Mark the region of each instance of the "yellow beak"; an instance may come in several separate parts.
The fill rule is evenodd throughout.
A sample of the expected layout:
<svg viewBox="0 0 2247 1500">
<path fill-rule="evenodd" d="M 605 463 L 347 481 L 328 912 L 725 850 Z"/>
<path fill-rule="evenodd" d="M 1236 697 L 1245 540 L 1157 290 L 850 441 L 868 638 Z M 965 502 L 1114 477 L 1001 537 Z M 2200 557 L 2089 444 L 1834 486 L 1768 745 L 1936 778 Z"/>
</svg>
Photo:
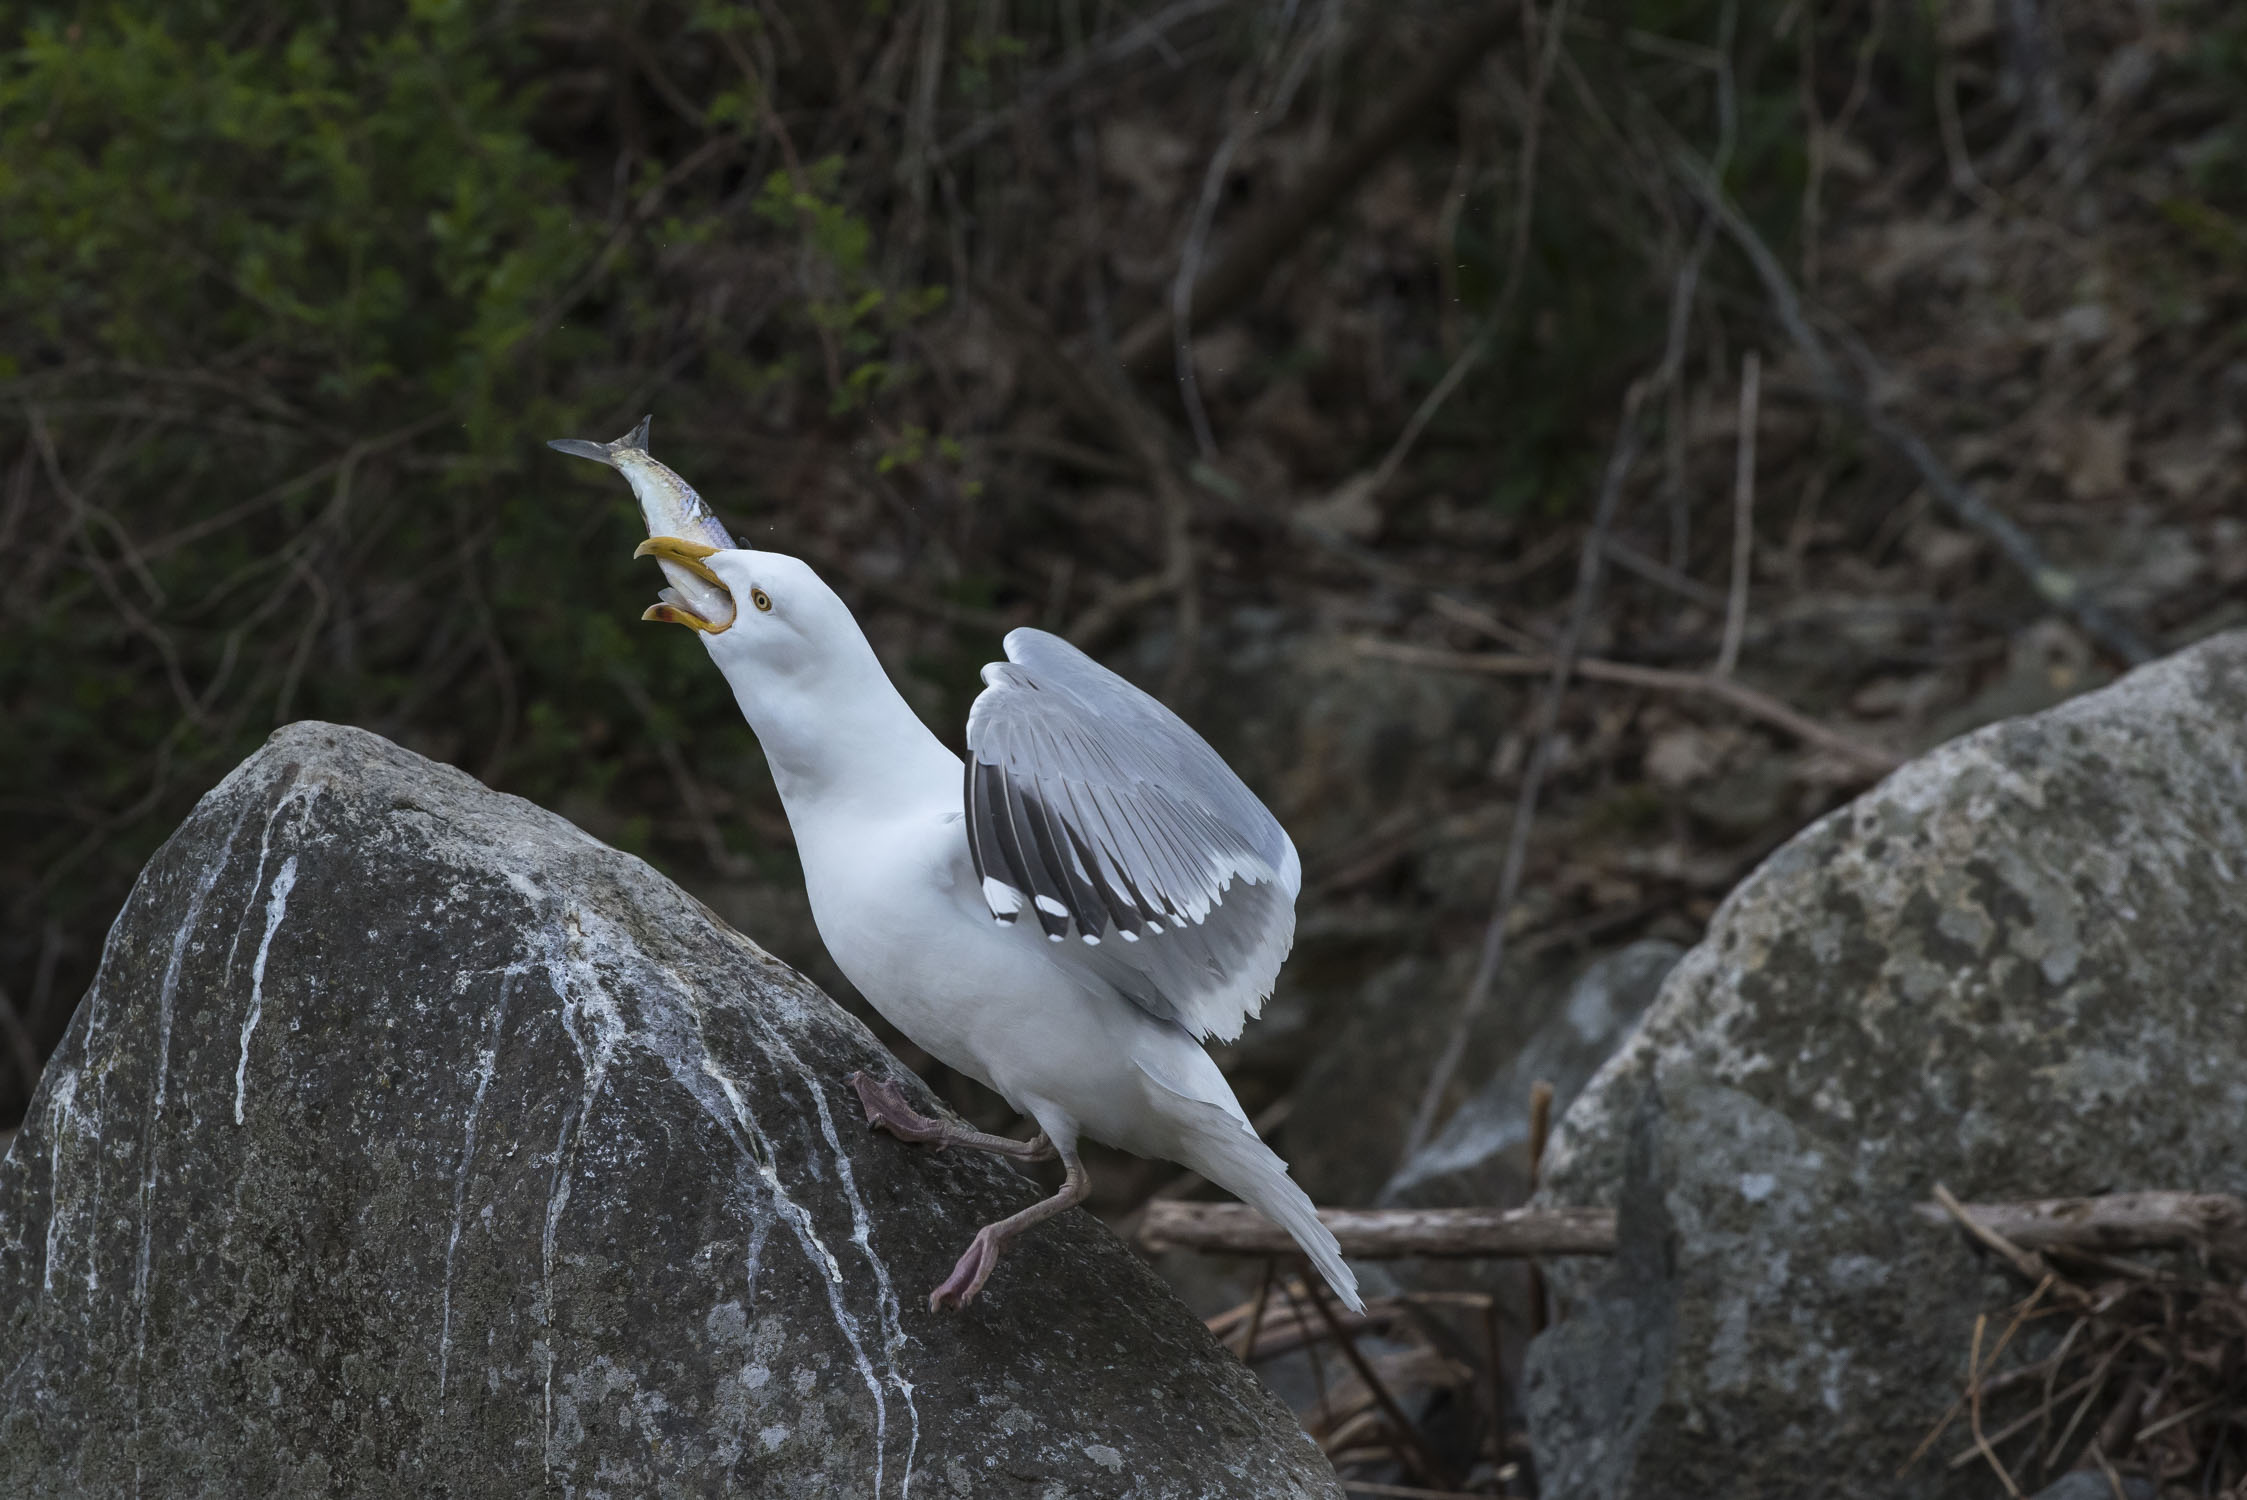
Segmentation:
<svg viewBox="0 0 2247 1500">
<path fill-rule="evenodd" d="M 644 621 L 679 624 L 707 633 L 719 633 L 725 628 L 665 602 L 648 607 L 640 618 Z"/>
<path fill-rule="evenodd" d="M 704 561 L 720 549 L 705 544 L 668 536 L 656 536 L 646 540 L 635 549 L 634 558 L 654 557 L 668 568 L 680 569 L 716 589 L 729 600 L 732 592 Z M 651 606 L 642 615 L 642 620 L 683 625 L 707 633 L 720 633 L 731 624 L 730 614 L 726 624 L 715 623 L 688 609 L 666 602 Z M 674 573 L 673 584 L 682 583 Z"/>
<path fill-rule="evenodd" d="M 721 589 L 727 587 L 703 560 L 713 555 L 720 549 L 704 544 L 667 536 L 655 536 L 644 541 L 635 549 L 634 558 L 650 557 L 679 566 Z"/>
</svg>

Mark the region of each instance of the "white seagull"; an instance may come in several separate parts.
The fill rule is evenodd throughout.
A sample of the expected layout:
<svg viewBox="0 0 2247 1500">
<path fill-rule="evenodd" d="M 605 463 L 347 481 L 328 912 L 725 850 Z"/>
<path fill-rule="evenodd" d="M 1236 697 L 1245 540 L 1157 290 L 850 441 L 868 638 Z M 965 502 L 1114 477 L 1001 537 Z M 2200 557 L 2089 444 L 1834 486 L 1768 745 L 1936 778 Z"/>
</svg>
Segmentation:
<svg viewBox="0 0 2247 1500">
<path fill-rule="evenodd" d="M 613 445 L 560 439 L 552 447 L 616 466 L 632 484 L 653 533 L 634 555 L 657 557 L 674 586 L 643 616 L 696 628 L 763 747 L 797 843 L 815 924 L 838 966 L 883 1016 L 933 1057 L 991 1088 L 1041 1128 L 1028 1141 L 986 1134 L 916 1113 L 895 1082 L 851 1075 L 869 1121 L 909 1141 L 986 1150 L 1028 1161 L 1060 1157 L 1067 1179 L 1055 1195 L 982 1229 L 930 1300 L 932 1310 L 973 1300 L 1011 1238 L 1087 1197 L 1080 1138 L 1179 1163 L 1256 1207 L 1286 1229 L 1346 1305 L 1361 1308 L 1354 1276 L 1283 1160 L 1259 1138 L 1201 1038 L 1233 1039 L 1262 1008 L 1292 941 L 1301 862 L 1285 830 L 1212 748 L 1169 709 L 1057 636 L 1031 628 L 1011 630 L 968 715 L 966 765 L 933 735 L 894 688 L 846 603 L 799 558 L 735 547 L 689 486 L 648 454 L 646 420 Z"/>
</svg>

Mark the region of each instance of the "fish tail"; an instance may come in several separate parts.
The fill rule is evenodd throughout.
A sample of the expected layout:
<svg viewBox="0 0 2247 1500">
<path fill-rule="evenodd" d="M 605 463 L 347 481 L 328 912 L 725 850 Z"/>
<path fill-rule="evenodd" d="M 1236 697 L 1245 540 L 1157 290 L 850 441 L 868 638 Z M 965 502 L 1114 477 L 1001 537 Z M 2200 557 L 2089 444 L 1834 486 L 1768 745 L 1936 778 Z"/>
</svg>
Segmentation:
<svg viewBox="0 0 2247 1500">
<path fill-rule="evenodd" d="M 556 451 L 617 467 L 617 455 L 632 453 L 647 455 L 652 414 L 644 416 L 631 432 L 612 442 L 604 443 L 572 438 L 549 440 L 548 446 Z"/>
<path fill-rule="evenodd" d="M 628 452 L 648 453 L 652 413 L 644 416 L 631 432 L 606 446 L 609 453 Z"/>
</svg>

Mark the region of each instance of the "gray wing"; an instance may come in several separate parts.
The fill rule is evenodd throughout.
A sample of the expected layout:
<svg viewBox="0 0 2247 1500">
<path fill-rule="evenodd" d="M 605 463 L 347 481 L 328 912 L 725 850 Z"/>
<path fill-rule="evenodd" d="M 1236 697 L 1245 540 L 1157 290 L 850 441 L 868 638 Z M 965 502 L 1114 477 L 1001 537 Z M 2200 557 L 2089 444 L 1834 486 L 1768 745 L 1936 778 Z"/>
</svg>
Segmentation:
<svg viewBox="0 0 2247 1500">
<path fill-rule="evenodd" d="M 977 875 L 994 918 L 1007 924 L 1032 914 L 1064 962 L 1104 980 L 1159 1017 L 1176 1021 L 1197 1036 L 1237 1037 L 1246 1019 L 1260 1011 L 1292 942 L 1301 863 L 1281 825 L 1208 744 L 1165 706 L 1054 635 L 1024 627 L 1004 638 L 1008 662 L 988 664 L 967 724 L 966 824 Z"/>
</svg>

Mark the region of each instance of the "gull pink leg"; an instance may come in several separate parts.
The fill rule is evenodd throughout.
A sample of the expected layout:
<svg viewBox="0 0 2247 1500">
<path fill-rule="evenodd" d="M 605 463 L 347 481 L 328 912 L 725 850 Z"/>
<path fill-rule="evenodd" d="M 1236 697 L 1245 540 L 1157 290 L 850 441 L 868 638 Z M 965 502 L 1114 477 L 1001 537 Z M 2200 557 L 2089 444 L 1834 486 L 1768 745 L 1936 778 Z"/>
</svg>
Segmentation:
<svg viewBox="0 0 2247 1500">
<path fill-rule="evenodd" d="M 932 1312 L 946 1307 L 963 1308 L 975 1298 L 996 1265 L 1006 1244 L 1024 1231 L 1082 1201 L 1089 1193 L 1089 1178 L 1079 1158 L 1072 1152 L 1062 1156 L 1068 1174 L 1062 1188 L 1053 1195 L 1007 1218 L 981 1228 L 944 1283 L 931 1292 L 930 1305 Z"/>
<path fill-rule="evenodd" d="M 988 1134 L 919 1114 L 907 1102 L 903 1091 L 896 1083 L 854 1071 L 847 1080 L 857 1092 L 869 1124 L 885 1129 L 905 1141 L 930 1144 L 938 1150 L 955 1145 L 1030 1161 L 1050 1160 L 1057 1154 L 1044 1131 L 1024 1141 Z"/>
</svg>

